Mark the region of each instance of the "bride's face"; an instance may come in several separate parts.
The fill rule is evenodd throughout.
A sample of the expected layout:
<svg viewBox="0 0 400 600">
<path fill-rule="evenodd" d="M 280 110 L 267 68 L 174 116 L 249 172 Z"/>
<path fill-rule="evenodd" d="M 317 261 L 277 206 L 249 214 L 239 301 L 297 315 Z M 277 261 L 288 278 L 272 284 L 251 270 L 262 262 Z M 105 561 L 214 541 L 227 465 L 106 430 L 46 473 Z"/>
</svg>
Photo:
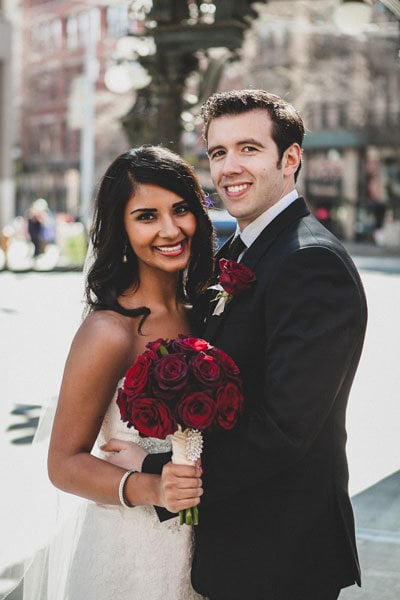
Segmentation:
<svg viewBox="0 0 400 600">
<path fill-rule="evenodd" d="M 184 269 L 187 265 L 190 258 L 191 244 L 196 228 L 196 218 L 189 208 L 189 204 L 185 199 L 170 191 L 153 184 L 141 184 L 137 188 L 125 207 L 124 218 L 124 224 L 129 241 L 138 259 L 140 269 L 146 268 L 157 269 L 170 272 L 176 272 Z"/>
</svg>

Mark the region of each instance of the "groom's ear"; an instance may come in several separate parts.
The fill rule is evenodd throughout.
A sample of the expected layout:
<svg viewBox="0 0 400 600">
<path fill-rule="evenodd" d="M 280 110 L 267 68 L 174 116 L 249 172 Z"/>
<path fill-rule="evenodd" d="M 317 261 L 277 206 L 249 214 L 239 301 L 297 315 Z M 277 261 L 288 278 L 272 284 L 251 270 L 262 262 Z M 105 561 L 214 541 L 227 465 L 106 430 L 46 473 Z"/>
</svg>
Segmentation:
<svg viewBox="0 0 400 600">
<path fill-rule="evenodd" d="M 301 159 L 302 154 L 302 150 L 299 144 L 293 143 L 286 149 L 282 157 L 282 168 L 285 176 L 294 176 L 299 166 Z"/>
</svg>

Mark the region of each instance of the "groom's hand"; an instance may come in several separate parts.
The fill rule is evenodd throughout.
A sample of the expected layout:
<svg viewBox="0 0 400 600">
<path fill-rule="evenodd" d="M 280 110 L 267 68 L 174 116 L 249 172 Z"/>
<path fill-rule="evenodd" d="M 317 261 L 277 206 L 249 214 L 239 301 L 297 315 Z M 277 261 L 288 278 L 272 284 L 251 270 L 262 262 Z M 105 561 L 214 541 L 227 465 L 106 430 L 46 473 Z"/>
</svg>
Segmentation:
<svg viewBox="0 0 400 600">
<path fill-rule="evenodd" d="M 199 505 L 203 492 L 200 468 L 196 466 L 178 465 L 169 462 L 163 467 L 160 485 L 160 506 L 163 506 L 171 512 L 176 513 L 184 509 Z"/>
<path fill-rule="evenodd" d="M 107 443 L 102 445 L 101 449 L 105 454 L 105 460 L 113 464 L 128 470 L 135 470 L 141 473 L 143 462 L 148 453 L 148 452 L 136 443 L 112 438 Z"/>
</svg>

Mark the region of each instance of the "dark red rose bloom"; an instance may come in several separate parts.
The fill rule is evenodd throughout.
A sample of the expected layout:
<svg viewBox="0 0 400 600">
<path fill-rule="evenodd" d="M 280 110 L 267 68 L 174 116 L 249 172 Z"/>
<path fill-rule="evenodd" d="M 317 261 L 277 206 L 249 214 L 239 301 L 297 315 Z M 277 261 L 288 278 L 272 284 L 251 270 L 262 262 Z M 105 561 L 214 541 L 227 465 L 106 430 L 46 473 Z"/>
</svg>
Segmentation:
<svg viewBox="0 0 400 600">
<path fill-rule="evenodd" d="M 229 382 L 217 391 L 217 413 L 216 420 L 219 426 L 227 430 L 232 429 L 235 425 L 243 407 L 243 395 L 241 390 L 235 383 Z"/>
<path fill-rule="evenodd" d="M 129 402 L 127 393 L 121 388 L 118 389 L 117 400 L 117 404 L 119 408 L 122 422 L 126 422 L 129 421 Z"/>
<path fill-rule="evenodd" d="M 174 433 L 177 427 L 174 417 L 168 406 L 161 400 L 153 398 L 137 398 L 131 406 L 131 410 L 130 421 L 139 432 L 140 434 L 161 439 L 165 439 L 167 435 Z"/>
<path fill-rule="evenodd" d="M 194 377 L 199 382 L 208 388 L 217 387 L 221 382 L 221 369 L 214 357 L 204 353 L 198 353 L 190 360 L 190 366 Z"/>
<path fill-rule="evenodd" d="M 211 397 L 207 394 L 203 392 L 195 392 L 187 396 L 186 396 L 179 401 L 176 408 L 177 414 L 177 420 L 185 426 L 191 428 L 202 430 L 206 429 L 213 424 L 216 414 L 216 405 Z"/>
<path fill-rule="evenodd" d="M 220 271 L 219 282 L 227 293 L 231 295 L 234 295 L 248 289 L 256 279 L 254 273 L 244 265 L 235 261 L 223 259 L 219 259 L 219 265 Z"/>
<path fill-rule="evenodd" d="M 237 379 L 240 373 L 239 368 L 233 359 L 225 352 L 218 348 L 214 347 L 210 350 L 210 354 L 215 357 L 215 358 L 220 365 L 225 374 L 228 378 Z"/>
<path fill-rule="evenodd" d="M 147 348 L 155 353 L 157 353 L 161 345 L 167 345 L 167 341 L 165 339 L 161 338 L 158 339 L 152 342 L 150 342 L 146 344 L 146 348 Z"/>
<path fill-rule="evenodd" d="M 138 396 L 145 388 L 150 375 L 151 369 L 154 363 L 154 356 L 152 352 L 144 352 L 143 354 L 139 355 L 137 359 L 134 363 L 128 370 L 125 377 L 124 386 L 124 390 L 131 396 Z"/>
<path fill-rule="evenodd" d="M 158 387 L 162 390 L 180 390 L 184 388 L 188 378 L 189 370 L 183 353 L 178 353 L 165 355 L 155 363 L 153 373 Z"/>
<path fill-rule="evenodd" d="M 181 335 L 172 342 L 172 351 L 177 352 L 191 353 L 204 352 L 208 350 L 211 346 L 207 341 L 200 338 L 185 336 Z"/>
</svg>

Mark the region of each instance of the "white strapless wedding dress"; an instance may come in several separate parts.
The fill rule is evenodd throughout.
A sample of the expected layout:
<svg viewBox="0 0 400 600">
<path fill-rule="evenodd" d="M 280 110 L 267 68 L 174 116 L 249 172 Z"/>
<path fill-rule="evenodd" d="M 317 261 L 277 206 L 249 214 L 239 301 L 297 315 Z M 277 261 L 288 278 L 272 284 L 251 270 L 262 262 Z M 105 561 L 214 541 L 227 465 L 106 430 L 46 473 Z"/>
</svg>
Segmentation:
<svg viewBox="0 0 400 600">
<path fill-rule="evenodd" d="M 60 531 L 41 557 L 42 566 L 38 569 L 34 562 L 25 579 L 24 600 L 201 600 L 201 596 L 194 591 L 190 582 L 193 536 L 192 527 L 179 524 L 178 517 L 160 523 L 153 506 L 129 508 L 99 504 L 78 500 L 79 506 L 66 518 Z M 142 439 L 134 429 L 128 429 L 119 417 L 119 410 L 114 399 L 105 417 L 93 454 L 102 457 L 100 446 L 112 437 L 137 442 L 153 453 L 170 451 L 170 441 L 151 438 Z M 48 573 L 43 569 L 43 564 L 48 565 Z"/>
</svg>

